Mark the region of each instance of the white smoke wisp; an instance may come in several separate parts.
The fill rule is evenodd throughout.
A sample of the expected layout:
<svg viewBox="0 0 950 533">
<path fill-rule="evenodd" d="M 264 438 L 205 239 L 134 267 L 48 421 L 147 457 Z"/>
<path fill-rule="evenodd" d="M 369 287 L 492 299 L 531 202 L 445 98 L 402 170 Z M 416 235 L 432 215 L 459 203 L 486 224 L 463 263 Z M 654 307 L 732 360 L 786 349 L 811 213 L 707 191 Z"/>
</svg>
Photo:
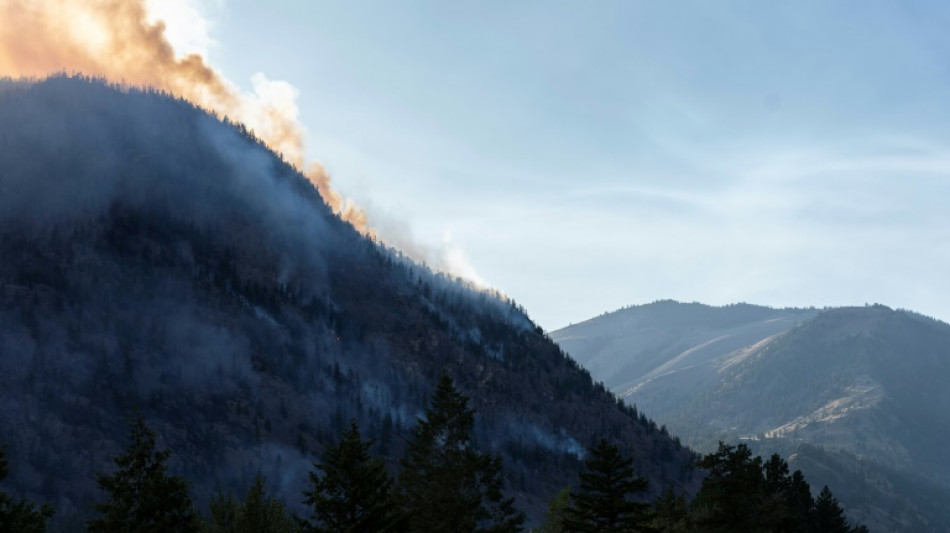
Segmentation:
<svg viewBox="0 0 950 533">
<path fill-rule="evenodd" d="M 213 41 L 209 35 L 211 24 L 196 7 L 195 0 L 0 0 L 0 76 L 15 78 L 42 78 L 62 72 L 102 77 L 116 83 L 155 88 L 183 98 L 232 121 L 242 123 L 267 145 L 296 167 L 313 183 L 332 210 L 364 234 L 376 239 L 376 230 L 369 225 L 365 210 L 333 189 L 328 174 L 320 163 L 306 159 L 305 130 L 299 120 L 298 89 L 286 81 L 272 80 L 260 72 L 251 76 L 252 91 L 243 91 L 209 64 L 206 54 Z M 416 260 L 426 262 L 435 269 L 469 280 L 478 288 L 489 287 L 472 266 L 459 245 L 449 237 L 438 246 L 422 246 L 398 225 L 385 224 L 386 240 Z M 201 0 L 214 3 L 223 0 Z"/>
<path fill-rule="evenodd" d="M 455 241 L 450 230 L 446 229 L 443 234 L 443 238 L 440 268 L 452 275 L 468 280 L 480 289 L 486 289 L 490 286 L 477 271 L 462 248 Z"/>
</svg>

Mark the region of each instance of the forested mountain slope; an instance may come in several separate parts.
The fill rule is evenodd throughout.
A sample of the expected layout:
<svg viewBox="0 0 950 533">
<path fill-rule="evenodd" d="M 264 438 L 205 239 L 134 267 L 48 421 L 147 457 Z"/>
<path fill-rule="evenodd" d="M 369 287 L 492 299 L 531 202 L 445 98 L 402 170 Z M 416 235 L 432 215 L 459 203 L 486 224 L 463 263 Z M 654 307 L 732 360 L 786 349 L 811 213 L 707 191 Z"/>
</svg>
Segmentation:
<svg viewBox="0 0 950 533">
<path fill-rule="evenodd" d="M 709 450 L 717 440 L 744 440 L 761 454 L 782 453 L 812 481 L 812 486 L 831 485 L 847 509 L 861 521 L 882 530 L 950 531 L 950 515 L 943 504 L 950 496 L 950 462 L 943 450 L 950 435 L 950 325 L 914 313 L 877 306 L 816 310 L 779 310 L 743 305 L 718 308 L 672 302 L 660 302 L 622 310 L 552 333 L 553 338 L 616 392 L 666 423 L 670 430 L 701 450 Z M 606 359 L 612 367 L 597 366 Z"/>
<path fill-rule="evenodd" d="M 245 490 L 259 470 L 290 506 L 299 504 L 302 485 L 318 451 L 337 439 L 349 418 L 357 419 L 365 435 L 378 439 L 374 449 L 393 465 L 440 372 L 448 372 L 476 410 L 478 446 L 502 455 L 508 488 L 522 508 L 535 515 L 560 488 L 575 481 L 580 450 L 604 436 L 634 455 L 638 472 L 649 478 L 655 494 L 667 486 L 694 492 L 701 474 L 691 467 L 694 456 L 634 410 L 624 407 L 542 333 L 516 304 L 436 275 L 363 236 L 333 215 L 307 180 L 238 126 L 226 124 L 185 102 L 150 92 L 112 87 L 96 81 L 61 76 L 38 82 L 0 81 L 0 443 L 7 443 L 13 491 L 57 507 L 56 524 L 67 529 L 81 521 L 99 496 L 94 479 L 123 448 L 128 419 L 140 413 L 171 454 L 171 470 L 187 477 L 200 504 L 217 488 Z"/>
</svg>

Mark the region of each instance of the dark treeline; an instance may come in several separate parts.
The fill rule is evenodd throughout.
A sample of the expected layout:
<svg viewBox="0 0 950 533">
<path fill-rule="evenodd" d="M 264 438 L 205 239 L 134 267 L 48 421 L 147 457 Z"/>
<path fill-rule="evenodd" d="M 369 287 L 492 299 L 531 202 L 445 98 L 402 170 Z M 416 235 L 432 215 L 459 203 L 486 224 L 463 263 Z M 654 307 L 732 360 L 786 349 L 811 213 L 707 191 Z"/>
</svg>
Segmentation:
<svg viewBox="0 0 950 533">
<path fill-rule="evenodd" d="M 651 503 L 641 500 L 648 487 L 647 479 L 634 475 L 631 458 L 623 458 L 616 446 L 603 440 L 590 450 L 576 490 L 566 488 L 553 500 L 543 523 L 536 533 L 654 532 L 671 533 L 701 532 L 706 533 L 865 533 L 869 530 L 863 525 L 851 526 L 844 515 L 844 510 L 826 485 L 814 499 L 801 471 L 789 474 L 788 464 L 777 454 L 765 461 L 751 453 L 745 445 L 732 446 L 721 443 L 717 451 L 704 457 L 700 465 L 709 471 L 696 498 L 692 502 L 669 488 Z"/>
<path fill-rule="evenodd" d="M 500 456 L 479 452 L 473 444 L 474 412 L 467 397 L 458 392 L 448 376 L 442 375 L 424 415 L 416 420 L 396 477 L 391 476 L 383 460 L 369 453 L 375 441 L 363 439 L 356 421 L 351 420 L 336 444 L 327 446 L 309 473 L 309 484 L 300 496 L 307 512 L 301 517 L 288 512 L 286 503 L 266 492 L 264 475 L 259 474 L 243 498 L 219 491 L 202 515 L 196 510 L 185 479 L 167 472 L 168 450 L 157 450 L 155 437 L 140 417 L 131 424 L 130 445 L 115 459 L 112 473 L 98 475 L 98 485 L 105 499 L 94 505 L 95 516 L 86 522 L 86 531 L 97 533 L 127 532 L 288 533 L 345 532 L 434 532 L 509 533 L 523 531 L 525 515 L 516 508 L 514 498 L 505 495 Z M 776 454 L 764 462 L 744 445 L 732 446 L 720 443 L 719 449 L 698 463 L 709 472 L 693 502 L 669 488 L 651 503 L 643 499 L 648 492 L 648 480 L 635 474 L 632 457 L 625 457 L 617 446 L 602 438 L 588 451 L 576 488 L 567 487 L 555 497 L 537 533 L 579 532 L 716 532 L 867 533 L 865 526 L 851 526 L 827 485 L 814 499 L 801 471 L 790 474 L 788 464 Z M 0 532 L 43 532 L 54 510 L 0 493 Z M 5 458 L 0 452 L 0 481 L 9 472 Z"/>
<path fill-rule="evenodd" d="M 308 515 L 295 516 L 288 512 L 285 503 L 266 493 L 264 477 L 259 474 L 243 499 L 220 491 L 211 501 L 204 517 L 197 512 L 184 477 L 168 474 L 167 461 L 171 452 L 157 449 L 155 435 L 139 417 L 132 424 L 128 448 L 116 459 L 111 473 L 98 475 L 98 487 L 106 499 L 94 505 L 95 516 L 86 522 L 86 530 L 93 533 L 146 532 L 211 532 L 218 533 L 458 531 L 463 532 L 504 533 L 522 531 L 525 515 L 515 508 L 514 498 L 504 496 L 500 457 L 479 452 L 473 444 L 474 412 L 468 405 L 468 398 L 457 392 L 450 378 L 443 375 L 425 412 L 412 431 L 397 479 L 391 478 L 382 459 L 370 455 L 371 440 L 363 440 L 356 422 L 352 420 L 337 443 L 326 447 L 309 475 L 310 483 L 301 496 Z M 0 493 L 0 532 L 43 532 L 54 511 Z M 0 454 L 0 480 L 7 472 L 5 459 Z"/>
</svg>

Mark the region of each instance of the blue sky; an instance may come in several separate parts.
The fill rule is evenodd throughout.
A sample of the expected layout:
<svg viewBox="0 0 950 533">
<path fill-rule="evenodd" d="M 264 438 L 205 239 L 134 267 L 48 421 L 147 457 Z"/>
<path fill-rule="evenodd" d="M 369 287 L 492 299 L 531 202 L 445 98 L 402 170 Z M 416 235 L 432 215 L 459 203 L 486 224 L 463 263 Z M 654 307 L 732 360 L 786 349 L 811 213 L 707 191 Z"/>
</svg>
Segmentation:
<svg viewBox="0 0 950 533">
<path fill-rule="evenodd" d="M 329 168 L 335 188 L 364 207 L 382 237 L 459 255 L 483 280 L 514 298 L 547 330 L 627 305 L 668 298 L 717 304 L 745 301 L 775 306 L 844 305 L 880 302 L 949 320 L 950 204 L 950 3 L 920 1 L 664 2 L 420 2 L 207 0 L 199 5 L 209 25 L 211 63 L 233 81 L 249 80 L 257 72 L 295 85 L 310 156 Z"/>
</svg>

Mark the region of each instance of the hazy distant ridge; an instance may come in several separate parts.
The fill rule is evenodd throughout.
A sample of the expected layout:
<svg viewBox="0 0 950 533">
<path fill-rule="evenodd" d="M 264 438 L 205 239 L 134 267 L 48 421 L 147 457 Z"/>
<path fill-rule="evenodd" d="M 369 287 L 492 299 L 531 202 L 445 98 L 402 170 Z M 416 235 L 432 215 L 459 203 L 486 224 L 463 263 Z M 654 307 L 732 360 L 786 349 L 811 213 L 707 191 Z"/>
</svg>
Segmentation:
<svg viewBox="0 0 950 533">
<path fill-rule="evenodd" d="M 663 301 L 619 310 L 551 333 L 553 339 L 615 392 L 665 424 L 689 444 L 705 451 L 718 440 L 745 440 L 764 453 L 782 452 L 816 484 L 830 483 L 849 511 L 863 522 L 891 530 L 950 531 L 950 515 L 938 501 L 950 495 L 950 461 L 942 450 L 950 437 L 950 393 L 945 385 L 950 379 L 950 325 L 907 311 L 896 311 L 880 305 L 829 309 L 774 309 L 744 304 L 721 307 Z"/>
</svg>

